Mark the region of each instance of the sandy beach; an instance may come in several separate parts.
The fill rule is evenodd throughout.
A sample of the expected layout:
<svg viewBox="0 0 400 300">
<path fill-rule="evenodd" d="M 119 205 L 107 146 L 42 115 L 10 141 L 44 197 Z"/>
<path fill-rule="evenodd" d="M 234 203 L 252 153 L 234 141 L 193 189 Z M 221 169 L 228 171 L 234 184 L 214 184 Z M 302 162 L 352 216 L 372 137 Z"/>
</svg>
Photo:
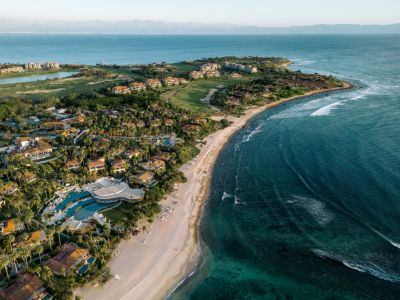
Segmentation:
<svg viewBox="0 0 400 300">
<path fill-rule="evenodd" d="M 233 122 L 229 127 L 214 133 L 205 138 L 205 144 L 200 147 L 200 153 L 190 162 L 180 168 L 187 178 L 187 182 L 176 185 L 176 191 L 166 197 L 161 203 L 164 209 L 168 210 L 165 219 L 157 218 L 153 224 L 147 227 L 146 233 L 142 233 L 128 241 L 122 241 L 118 248 L 117 252 L 110 263 L 111 273 L 119 276 L 119 280 L 113 278 L 103 286 L 94 286 L 77 289 L 74 293 L 85 299 L 162 299 L 188 274 L 195 269 L 200 253 L 198 237 L 198 226 L 203 206 L 208 196 L 208 188 L 214 164 L 221 150 L 232 135 L 243 127 L 251 118 L 264 111 L 292 100 L 298 99 L 321 93 L 342 89 L 351 88 L 349 83 L 345 87 L 326 90 L 320 90 L 307 93 L 303 95 L 281 100 L 270 104 L 250 109 L 240 118 L 230 116 L 229 120 Z"/>
</svg>

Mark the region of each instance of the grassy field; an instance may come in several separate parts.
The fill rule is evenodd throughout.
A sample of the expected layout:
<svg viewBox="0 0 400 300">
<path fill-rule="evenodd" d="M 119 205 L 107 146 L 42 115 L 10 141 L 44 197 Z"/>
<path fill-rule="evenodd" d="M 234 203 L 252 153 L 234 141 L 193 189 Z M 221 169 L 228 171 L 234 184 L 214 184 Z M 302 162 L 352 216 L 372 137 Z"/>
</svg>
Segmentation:
<svg viewBox="0 0 400 300">
<path fill-rule="evenodd" d="M 122 203 L 121 205 L 115 208 L 108 211 L 103 212 L 103 214 L 112 224 L 116 224 L 120 222 L 121 222 L 122 219 L 129 217 L 129 216 L 132 212 L 132 204 Z"/>
<path fill-rule="evenodd" d="M 130 70 L 126 69 L 119 69 L 106 66 L 100 66 L 95 68 L 99 69 L 104 70 L 111 73 L 123 76 L 127 79 L 136 80 L 134 79 L 142 80 L 144 79 L 143 76 Z"/>
<path fill-rule="evenodd" d="M 171 64 L 177 68 L 177 71 L 186 72 L 190 72 L 198 69 L 198 66 L 191 64 L 183 62 L 178 63 L 173 64 Z"/>
<path fill-rule="evenodd" d="M 32 99 L 32 100 L 52 97 L 55 96 L 66 96 L 72 94 L 87 93 L 92 92 L 105 87 L 110 87 L 126 80 L 125 78 L 117 78 L 117 79 L 106 77 L 79 77 L 75 78 L 69 78 L 48 80 L 14 84 L 0 85 L 0 100 L 6 100 L 15 98 L 28 99 Z"/>
<path fill-rule="evenodd" d="M 0 85 L 0 101 L 4 101 L 11 100 L 16 98 L 36 101 L 37 100 L 55 97 L 60 97 L 74 94 L 78 94 L 94 92 L 103 88 L 108 88 L 131 80 L 138 79 L 137 74 L 125 69 L 114 69 L 107 67 L 98 67 L 108 72 L 107 74 L 88 77 L 74 77 L 14 84 Z M 247 78 L 232 78 L 222 77 L 224 78 L 204 79 L 193 81 L 188 86 L 179 86 L 163 90 L 161 96 L 163 99 L 171 102 L 179 107 L 190 110 L 194 112 L 212 113 L 216 110 L 208 104 L 202 101 L 209 93 L 211 89 L 214 89 L 221 85 L 228 86 L 240 81 L 247 80 Z M 184 63 L 174 64 L 180 70 L 190 70 L 196 68 L 190 64 Z"/>
<path fill-rule="evenodd" d="M 211 113 L 215 112 L 215 109 L 208 104 L 201 101 L 204 98 L 209 94 L 210 89 L 213 89 L 220 85 L 228 86 L 233 84 L 244 79 L 242 78 L 237 79 L 229 78 L 218 78 L 214 79 L 204 79 L 193 81 L 187 86 L 185 87 L 180 86 L 174 87 L 162 93 L 161 96 L 163 99 L 167 100 L 180 107 L 186 109 L 196 112 Z"/>
</svg>

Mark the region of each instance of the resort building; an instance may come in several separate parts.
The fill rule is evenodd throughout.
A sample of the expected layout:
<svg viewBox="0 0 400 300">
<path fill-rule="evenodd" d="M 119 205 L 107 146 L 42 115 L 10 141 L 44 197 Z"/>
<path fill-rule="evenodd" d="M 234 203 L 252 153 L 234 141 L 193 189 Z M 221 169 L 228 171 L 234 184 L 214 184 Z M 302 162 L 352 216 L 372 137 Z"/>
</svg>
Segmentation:
<svg viewBox="0 0 400 300">
<path fill-rule="evenodd" d="M 85 116 L 83 115 L 78 115 L 78 116 L 66 119 L 63 120 L 63 122 L 70 125 L 75 124 L 83 124 L 85 121 Z"/>
<path fill-rule="evenodd" d="M 207 71 L 204 73 L 204 77 L 209 78 L 217 78 L 221 77 L 221 75 L 219 71 L 215 70 L 216 71 Z"/>
<path fill-rule="evenodd" d="M 39 138 L 37 138 L 36 137 L 34 146 L 24 149 L 21 153 L 25 156 L 23 157 L 28 158 L 34 161 L 39 160 L 50 157 L 52 152 L 52 146 L 48 143 L 44 141 Z"/>
<path fill-rule="evenodd" d="M 42 68 L 47 69 L 57 69 L 61 68 L 61 65 L 59 63 L 55 62 L 45 62 L 44 64 L 43 62 Z"/>
<path fill-rule="evenodd" d="M 183 127 L 183 132 L 189 134 L 189 133 L 198 132 L 200 131 L 200 126 L 195 124 L 189 124 L 184 126 Z"/>
<path fill-rule="evenodd" d="M 27 172 L 23 174 L 22 179 L 25 182 L 29 184 L 35 182 L 37 179 L 36 175 L 32 172 Z"/>
<path fill-rule="evenodd" d="M 154 182 L 155 182 L 154 178 L 155 174 L 153 172 L 149 171 L 142 171 L 137 174 L 132 176 L 131 179 L 133 181 L 140 184 L 145 185 L 150 185 Z"/>
<path fill-rule="evenodd" d="M 154 89 L 161 88 L 162 86 L 162 84 L 160 80 L 156 79 L 147 79 L 146 82 L 145 81 L 147 87 Z"/>
<path fill-rule="evenodd" d="M 3 195 L 7 195 L 9 196 L 15 194 L 18 190 L 18 185 L 12 182 L 8 182 L 3 184 L 0 187 L 0 194 Z"/>
<path fill-rule="evenodd" d="M 48 130 L 64 130 L 68 127 L 67 126 L 64 122 L 60 121 L 51 121 L 47 122 L 43 122 L 40 126 L 41 129 Z"/>
<path fill-rule="evenodd" d="M 146 90 L 146 85 L 144 83 L 138 82 L 133 82 L 129 84 L 129 87 L 130 91 L 139 92 Z"/>
<path fill-rule="evenodd" d="M 99 171 L 104 170 L 106 166 L 105 159 L 106 158 L 100 158 L 100 159 L 93 161 L 92 161 L 88 163 L 88 168 L 90 172 L 95 172 Z"/>
<path fill-rule="evenodd" d="M 51 299 L 46 290 L 44 282 L 37 276 L 31 273 L 23 273 L 12 285 L 5 289 L 0 289 L 0 298 L 8 300 L 34 300 Z"/>
<path fill-rule="evenodd" d="M 15 144 L 16 144 L 19 150 L 23 150 L 27 148 L 27 147 L 31 147 L 35 146 L 36 142 L 35 139 L 28 137 L 20 137 L 15 140 Z"/>
<path fill-rule="evenodd" d="M 200 67 L 200 71 L 204 72 L 213 71 L 217 71 L 221 69 L 221 65 L 216 63 L 207 63 L 205 64 Z"/>
<path fill-rule="evenodd" d="M 255 67 L 251 65 L 244 65 L 235 63 L 225 62 L 224 67 L 230 70 L 242 71 L 243 72 L 247 73 L 254 74 L 258 72 L 257 67 Z"/>
<path fill-rule="evenodd" d="M 89 221 L 71 220 L 66 220 L 61 226 L 62 231 L 66 230 L 71 232 L 82 233 L 83 233 L 90 228 L 93 227 L 92 223 L 88 222 Z"/>
<path fill-rule="evenodd" d="M 119 159 L 117 159 L 111 163 L 111 171 L 116 174 L 123 173 L 125 172 L 127 168 L 127 164 L 125 160 Z"/>
<path fill-rule="evenodd" d="M 29 234 L 29 236 L 27 240 L 22 240 L 24 239 L 20 238 L 16 241 L 15 247 L 17 248 L 21 248 L 26 246 L 37 245 L 41 244 L 47 241 L 47 238 L 45 232 L 41 230 L 39 230 Z"/>
<path fill-rule="evenodd" d="M 237 106 L 241 104 L 239 103 L 241 103 L 239 98 L 235 97 L 229 97 L 225 100 L 224 104 L 230 106 Z"/>
<path fill-rule="evenodd" d="M 154 158 L 146 162 L 142 162 L 140 165 L 140 167 L 147 171 L 156 171 L 161 172 L 165 170 L 166 166 L 165 161 L 164 161 L 160 159 Z"/>
<path fill-rule="evenodd" d="M 180 79 L 175 77 L 167 77 L 162 80 L 164 85 L 167 87 L 176 86 L 174 85 L 179 85 L 180 83 Z"/>
<path fill-rule="evenodd" d="M 28 63 L 24 65 L 24 68 L 29 70 L 42 69 L 42 64 L 36 63 Z"/>
<path fill-rule="evenodd" d="M 142 152 L 138 149 L 131 149 L 126 151 L 125 150 L 124 156 L 125 154 L 125 157 L 129 159 L 136 158 L 140 157 L 141 153 Z"/>
<path fill-rule="evenodd" d="M 79 170 L 81 166 L 79 161 L 76 159 L 71 159 L 66 162 L 66 168 L 69 170 Z"/>
<path fill-rule="evenodd" d="M 121 201 L 131 202 L 135 202 L 142 199 L 145 193 L 142 189 L 131 189 L 127 183 L 117 180 L 113 178 L 104 177 L 92 183 L 87 185 L 86 189 L 98 203 L 111 203 Z"/>
<path fill-rule="evenodd" d="M 76 127 L 71 127 L 65 130 L 61 133 L 61 136 L 65 137 L 63 138 L 73 137 L 77 136 L 79 133 L 79 129 L 75 128 Z"/>
<path fill-rule="evenodd" d="M 188 84 L 189 83 L 187 79 L 183 78 L 178 78 L 179 80 L 179 84 L 181 85 Z"/>
<path fill-rule="evenodd" d="M 189 79 L 200 79 L 204 78 L 204 73 L 200 71 L 193 71 L 189 73 Z"/>
<path fill-rule="evenodd" d="M 70 243 L 63 245 L 60 250 L 60 253 L 54 257 L 48 260 L 44 265 L 48 267 L 52 270 L 54 274 L 59 276 L 63 276 L 71 271 L 71 268 L 75 267 L 88 258 L 88 250 L 78 247 L 76 244 Z"/>
<path fill-rule="evenodd" d="M 24 71 L 23 67 L 19 66 L 8 66 L 6 67 L 0 68 L 0 74 L 19 73 L 24 72 Z"/>
<path fill-rule="evenodd" d="M 16 220 L 12 219 L 4 221 L 3 220 L 0 224 L 0 229 L 3 236 L 25 229 L 23 223 L 19 222 L 16 222 Z"/>
<path fill-rule="evenodd" d="M 189 78 L 192 79 L 210 78 L 214 78 L 221 77 L 221 75 L 219 71 L 221 69 L 221 65 L 214 63 L 208 63 L 201 66 L 199 71 L 193 71 L 189 73 Z"/>
<path fill-rule="evenodd" d="M 130 89 L 126 86 L 116 86 L 112 88 L 112 93 L 115 95 L 123 95 L 128 94 L 130 93 Z"/>
</svg>

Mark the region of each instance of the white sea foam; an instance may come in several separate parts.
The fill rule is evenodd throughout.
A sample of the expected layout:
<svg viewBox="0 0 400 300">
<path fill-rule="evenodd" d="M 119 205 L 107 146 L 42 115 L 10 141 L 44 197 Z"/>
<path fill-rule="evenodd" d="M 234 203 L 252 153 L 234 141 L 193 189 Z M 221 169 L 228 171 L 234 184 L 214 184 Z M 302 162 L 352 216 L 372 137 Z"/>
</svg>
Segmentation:
<svg viewBox="0 0 400 300">
<path fill-rule="evenodd" d="M 353 259 L 345 259 L 340 255 L 328 252 L 323 250 L 317 249 L 310 249 L 313 253 L 322 258 L 328 258 L 340 262 L 347 267 L 363 273 L 369 273 L 369 274 L 384 280 L 392 282 L 400 282 L 400 276 L 384 269 L 384 268 L 371 261 L 364 261 L 361 263 L 357 262 Z"/>
<path fill-rule="evenodd" d="M 270 119 L 279 119 L 296 118 L 309 116 L 311 111 L 314 111 L 318 109 L 323 105 L 332 101 L 332 100 L 336 100 L 339 99 L 340 95 L 329 95 L 313 100 L 291 106 L 288 108 L 270 117 Z"/>
<path fill-rule="evenodd" d="M 299 206 L 306 210 L 314 219 L 316 222 L 322 226 L 326 225 L 331 222 L 334 218 L 334 214 L 330 211 L 329 211 L 324 203 L 313 198 L 304 197 L 295 195 L 291 200 L 287 201 L 287 203 L 294 203 L 294 204 Z"/>
<path fill-rule="evenodd" d="M 242 143 L 245 143 L 250 141 L 252 137 L 256 135 L 261 132 L 262 132 L 262 128 L 263 124 L 261 122 L 257 127 L 248 134 L 243 136 L 242 141 Z"/>
<path fill-rule="evenodd" d="M 235 198 L 234 204 L 237 205 L 247 205 L 247 202 L 243 201 L 240 201 L 240 198 L 236 196 L 235 196 L 234 200 Z"/>
<path fill-rule="evenodd" d="M 344 105 L 346 102 L 364 99 L 367 95 L 371 95 L 376 93 L 378 91 L 375 89 L 370 87 L 360 91 L 352 92 L 349 94 L 336 95 L 338 96 L 335 98 L 340 100 L 326 105 L 318 109 L 312 113 L 311 112 L 311 116 L 315 117 L 318 116 L 325 116 L 330 115 L 331 112 L 336 109 L 340 106 Z"/>
<path fill-rule="evenodd" d="M 338 101 L 333 103 L 332 103 L 325 106 L 317 110 L 310 115 L 313 116 L 322 116 L 329 115 L 331 111 L 335 109 L 339 106 L 344 104 L 345 101 Z"/>
<path fill-rule="evenodd" d="M 224 191 L 221 199 L 224 200 L 228 198 L 230 198 L 234 197 L 234 196 L 225 192 Z"/>
<path fill-rule="evenodd" d="M 371 230 L 381 237 L 388 242 L 393 246 L 399 249 L 400 249 L 400 243 L 398 243 L 393 241 L 389 238 L 377 230 L 370 226 L 368 226 Z"/>
</svg>

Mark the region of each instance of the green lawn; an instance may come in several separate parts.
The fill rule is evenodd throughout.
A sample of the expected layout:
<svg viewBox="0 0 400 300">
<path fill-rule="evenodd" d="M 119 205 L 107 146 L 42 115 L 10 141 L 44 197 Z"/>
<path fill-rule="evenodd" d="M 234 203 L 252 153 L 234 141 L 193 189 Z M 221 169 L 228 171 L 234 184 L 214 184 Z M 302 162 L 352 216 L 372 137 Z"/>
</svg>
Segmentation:
<svg viewBox="0 0 400 300">
<path fill-rule="evenodd" d="M 103 212 L 103 214 L 112 224 L 116 224 L 120 222 L 124 219 L 129 218 L 132 212 L 134 205 L 126 203 L 122 203 L 121 205 L 115 208 L 108 211 Z"/>
<path fill-rule="evenodd" d="M 211 113 L 215 111 L 210 105 L 202 102 L 201 99 L 205 98 L 208 94 L 210 90 L 222 84 L 228 86 L 233 84 L 244 79 L 221 78 L 216 79 L 203 79 L 192 81 L 189 85 L 184 87 L 180 86 L 174 87 L 166 91 L 161 94 L 162 99 L 170 101 L 174 104 L 182 108 L 190 110 L 196 112 Z"/>
<path fill-rule="evenodd" d="M 177 71 L 186 72 L 190 72 L 198 69 L 198 66 L 191 64 L 183 62 L 178 63 L 173 64 L 171 64 L 177 68 Z"/>
<path fill-rule="evenodd" d="M 95 68 L 100 69 L 109 72 L 113 74 L 120 75 L 124 76 L 126 79 L 139 80 L 143 80 L 143 76 L 130 70 L 122 68 L 118 69 L 119 68 L 114 68 L 106 66 L 100 66 Z"/>
<path fill-rule="evenodd" d="M 64 96 L 72 94 L 86 93 L 95 91 L 101 88 L 113 86 L 124 80 L 125 79 L 117 79 L 98 77 L 83 77 L 77 78 L 58 79 L 23 83 L 4 85 L 0 85 L 0 100 L 5 100 L 14 98 L 31 99 L 35 100 L 36 99 L 49 98 L 55 96 Z"/>
</svg>

